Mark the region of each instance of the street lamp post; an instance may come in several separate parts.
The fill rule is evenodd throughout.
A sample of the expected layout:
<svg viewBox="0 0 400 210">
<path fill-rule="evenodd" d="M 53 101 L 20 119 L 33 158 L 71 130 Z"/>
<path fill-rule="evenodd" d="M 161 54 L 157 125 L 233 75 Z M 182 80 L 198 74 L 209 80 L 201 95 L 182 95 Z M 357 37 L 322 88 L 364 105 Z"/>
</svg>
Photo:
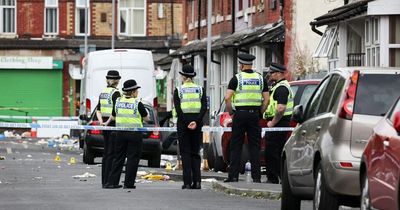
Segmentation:
<svg viewBox="0 0 400 210">
<path fill-rule="evenodd" d="M 212 5 L 212 0 L 208 0 L 208 7 L 207 26 L 207 80 L 206 84 L 207 84 L 206 92 L 208 96 L 208 100 L 209 108 L 210 108 L 211 108 L 211 92 L 210 88 L 211 76 L 211 47 L 212 29 L 211 25 Z M 209 124 L 211 124 L 211 114 L 209 109 Z M 200 31 L 200 26 L 199 29 Z"/>
</svg>

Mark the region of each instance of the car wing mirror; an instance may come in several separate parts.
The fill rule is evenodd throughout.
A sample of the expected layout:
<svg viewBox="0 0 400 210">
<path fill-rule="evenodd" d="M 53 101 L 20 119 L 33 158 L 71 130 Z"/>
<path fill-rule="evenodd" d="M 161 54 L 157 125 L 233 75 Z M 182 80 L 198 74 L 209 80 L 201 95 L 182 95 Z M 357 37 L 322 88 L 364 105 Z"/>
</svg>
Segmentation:
<svg viewBox="0 0 400 210">
<path fill-rule="evenodd" d="M 400 111 L 397 111 L 395 114 L 394 118 L 394 122 L 393 123 L 394 127 L 398 134 L 399 136 L 400 134 Z"/>
<path fill-rule="evenodd" d="M 303 120 L 304 116 L 303 105 L 298 105 L 294 107 L 292 118 L 296 123 L 302 123 L 304 119 Z"/>
</svg>

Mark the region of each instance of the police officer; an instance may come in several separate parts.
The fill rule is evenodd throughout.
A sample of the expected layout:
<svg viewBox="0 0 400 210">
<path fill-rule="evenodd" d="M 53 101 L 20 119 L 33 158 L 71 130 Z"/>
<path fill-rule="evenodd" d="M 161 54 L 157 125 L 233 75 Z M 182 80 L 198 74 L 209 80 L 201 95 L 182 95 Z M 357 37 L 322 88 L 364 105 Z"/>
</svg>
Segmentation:
<svg viewBox="0 0 400 210">
<path fill-rule="evenodd" d="M 135 181 L 141 155 L 143 141 L 141 132 L 127 131 L 118 131 L 116 137 L 116 157 L 113 163 L 111 173 L 108 179 L 108 182 L 105 187 L 109 189 L 118 188 L 122 187 L 119 183 L 122 170 L 126 157 L 127 158 L 124 186 L 125 189 L 135 189 Z M 147 111 L 141 101 L 137 98 L 139 86 L 137 84 L 135 80 L 126 80 L 123 85 L 122 91 L 124 91 L 124 96 L 117 99 L 114 109 L 112 111 L 112 118 L 115 118 L 117 128 L 118 127 L 127 127 L 131 128 L 136 127 L 143 127 L 142 118 L 146 121 L 150 121 Z"/>
<path fill-rule="evenodd" d="M 207 100 L 203 88 L 193 82 L 193 78 L 196 74 L 192 66 L 188 65 L 184 65 L 181 72 L 179 72 L 182 76 L 183 84 L 174 91 L 174 104 L 177 115 L 177 130 L 179 142 L 179 149 L 182 160 L 183 174 L 183 184 L 182 189 L 201 189 L 201 175 L 200 168 L 201 164 L 200 149 L 202 142 L 202 133 L 201 129 L 203 124 L 203 120 L 207 107 Z"/>
<path fill-rule="evenodd" d="M 102 92 L 99 97 L 99 102 L 97 106 L 96 115 L 99 121 L 100 125 L 104 125 L 111 115 L 112 109 L 115 104 L 116 99 L 120 97 L 120 93 L 117 88 L 121 77 L 120 76 L 118 71 L 114 70 L 109 70 L 106 76 L 107 86 Z M 102 187 L 104 188 L 111 170 L 113 160 L 115 156 L 114 149 L 114 142 L 115 132 L 110 131 L 106 130 L 103 130 L 104 146 L 102 162 Z M 110 121 L 108 126 L 115 126 L 115 121 Z"/>
<path fill-rule="evenodd" d="M 268 86 L 262 75 L 252 70 L 252 63 L 256 56 L 249 54 L 239 54 L 238 57 L 241 72 L 237 74 L 230 80 L 225 98 L 227 109 L 227 111 L 233 115 L 232 102 L 236 110 L 233 117 L 232 134 L 230 145 L 230 156 L 229 173 L 228 178 L 223 181 L 226 182 L 238 182 L 239 168 L 244 139 L 246 132 L 248 137 L 251 168 L 251 175 L 254 182 L 260 182 L 261 177 L 259 153 L 260 149 L 261 129 L 259 123 L 260 118 L 266 109 L 268 104 L 269 95 L 268 90 Z"/>
<path fill-rule="evenodd" d="M 290 127 L 290 121 L 293 110 L 294 101 L 293 100 L 293 94 L 289 84 L 284 75 L 286 68 L 282 65 L 275 63 L 271 63 L 270 70 L 270 76 L 273 81 L 275 81 L 275 84 L 271 90 L 268 109 L 265 114 L 266 119 L 270 121 L 267 124 L 268 127 Z M 265 155 L 266 159 L 267 179 L 268 177 L 267 183 L 279 183 L 280 171 L 280 160 L 283 147 L 287 139 L 288 131 L 275 131 L 273 132 L 266 132 L 265 137 L 266 142 L 266 146 Z"/>
</svg>

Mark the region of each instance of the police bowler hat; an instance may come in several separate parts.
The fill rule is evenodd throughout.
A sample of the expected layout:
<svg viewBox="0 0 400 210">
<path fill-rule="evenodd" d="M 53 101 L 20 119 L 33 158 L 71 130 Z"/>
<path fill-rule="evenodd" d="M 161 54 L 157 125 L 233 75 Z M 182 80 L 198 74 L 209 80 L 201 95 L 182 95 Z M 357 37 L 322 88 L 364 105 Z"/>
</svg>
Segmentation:
<svg viewBox="0 0 400 210">
<path fill-rule="evenodd" d="M 250 54 L 242 53 L 243 54 L 239 54 L 238 57 L 237 55 L 239 63 L 246 65 L 252 65 L 253 61 L 256 57 L 255 56 Z"/>
<path fill-rule="evenodd" d="M 116 80 L 121 79 L 121 78 L 118 71 L 114 70 L 110 70 L 107 72 L 106 79 L 114 79 Z"/>
<path fill-rule="evenodd" d="M 182 67 L 182 71 L 180 72 L 179 73 L 184 76 L 188 77 L 192 77 L 196 76 L 196 72 L 194 72 L 194 68 L 190 65 L 185 65 Z"/>
<path fill-rule="evenodd" d="M 136 81 L 132 79 L 129 80 L 125 81 L 123 85 L 122 91 L 126 91 L 135 90 L 142 87 L 138 86 Z"/>
<path fill-rule="evenodd" d="M 285 66 L 282 65 L 277 63 L 272 63 L 270 64 L 270 68 L 269 72 L 272 73 L 277 72 L 284 73 L 286 70 Z"/>
</svg>

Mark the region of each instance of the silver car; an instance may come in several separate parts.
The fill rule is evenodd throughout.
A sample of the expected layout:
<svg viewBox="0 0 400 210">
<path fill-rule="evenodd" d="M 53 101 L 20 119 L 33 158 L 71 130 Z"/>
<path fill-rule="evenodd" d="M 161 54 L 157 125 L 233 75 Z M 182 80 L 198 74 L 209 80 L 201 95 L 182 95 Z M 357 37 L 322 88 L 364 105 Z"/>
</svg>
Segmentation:
<svg viewBox="0 0 400 210">
<path fill-rule="evenodd" d="M 385 114 L 398 96 L 400 96 L 400 69 L 384 68 L 351 67 L 335 70 L 326 76 L 311 97 L 306 106 L 296 106 L 293 117 L 299 123 L 288 140 L 283 150 L 281 162 L 282 170 L 282 209 L 300 209 L 301 199 L 314 199 L 314 209 L 321 209 L 325 210 L 338 209 L 339 205 L 346 205 L 355 206 L 359 205 L 360 188 L 359 183 L 359 174 L 360 158 L 374 126 Z"/>
</svg>

